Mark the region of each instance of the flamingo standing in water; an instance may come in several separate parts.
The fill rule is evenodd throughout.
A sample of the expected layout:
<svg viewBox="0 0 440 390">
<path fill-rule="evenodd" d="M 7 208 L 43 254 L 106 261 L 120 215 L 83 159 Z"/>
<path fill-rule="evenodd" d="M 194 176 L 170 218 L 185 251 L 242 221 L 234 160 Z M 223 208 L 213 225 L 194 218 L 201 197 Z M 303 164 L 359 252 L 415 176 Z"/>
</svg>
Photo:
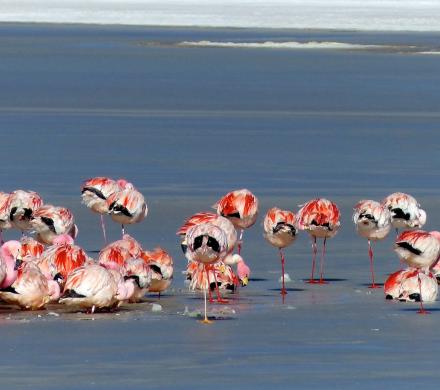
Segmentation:
<svg viewBox="0 0 440 390">
<path fill-rule="evenodd" d="M 101 224 L 105 243 L 107 243 L 107 239 L 104 219 L 104 215 L 108 213 L 107 198 L 114 193 L 123 189 L 118 183 L 118 182 L 110 178 L 104 177 L 94 177 L 96 178 L 91 178 L 83 182 L 81 189 L 82 203 L 86 205 L 91 210 L 96 213 L 100 214 Z"/>
<path fill-rule="evenodd" d="M 240 229 L 240 234 L 238 244 L 238 254 L 241 255 L 241 248 L 244 230 L 252 226 L 256 221 L 258 213 L 258 199 L 253 193 L 246 189 L 240 189 L 228 193 L 219 200 L 213 207 L 218 212 L 216 213 L 229 219 L 237 229 Z"/>
<path fill-rule="evenodd" d="M 396 230 L 397 235 L 398 233 L 398 229 L 402 229 L 421 228 L 426 222 L 426 212 L 420 208 L 420 205 L 415 198 L 408 194 L 398 192 L 388 195 L 382 202 L 382 206 L 388 208 L 391 214 L 391 219 L 392 225 Z"/>
<path fill-rule="evenodd" d="M 372 278 L 372 282 L 369 288 L 381 288 L 381 286 L 375 284 L 374 265 L 373 260 L 373 251 L 371 241 L 382 240 L 387 236 L 391 229 L 391 214 L 388 208 L 373 200 L 361 200 L 354 208 L 353 218 L 358 234 L 362 237 L 368 239 L 368 250 L 370 261 L 370 267 Z"/>
<path fill-rule="evenodd" d="M 323 198 L 318 198 L 308 202 L 298 211 L 298 228 L 301 230 L 306 230 L 313 238 L 312 248 L 313 252 L 311 278 L 307 283 L 316 284 L 314 283 L 323 284 L 327 283 L 323 278 L 324 262 L 326 247 L 326 240 L 336 235 L 340 225 L 340 213 L 338 208 L 335 203 Z M 320 272 L 320 280 L 314 280 L 314 274 L 317 251 L 317 238 L 324 238 L 321 255 Z"/>
<path fill-rule="evenodd" d="M 286 295 L 287 293 L 285 286 L 285 260 L 283 250 L 286 247 L 292 244 L 295 240 L 297 236 L 297 230 L 295 227 L 295 216 L 293 212 L 273 207 L 266 214 L 263 224 L 265 239 L 272 245 L 278 248 L 281 260 L 282 284 L 281 295 Z"/>
<path fill-rule="evenodd" d="M 204 267 L 195 267 L 190 263 L 194 261 L 190 256 L 191 253 L 187 252 L 187 247 L 185 239 L 187 231 L 193 226 L 204 223 L 211 223 L 221 228 L 225 232 L 227 239 L 227 257 L 231 256 L 234 250 L 237 240 L 237 234 L 234 226 L 230 220 L 220 215 L 207 212 L 200 212 L 189 217 L 176 233 L 182 238 L 181 246 L 184 253 L 188 260 L 187 274 L 190 276 L 196 276 L 193 280 L 198 281 L 204 280 L 195 275 L 199 270 L 203 276 L 204 272 Z M 213 283 L 217 292 L 217 301 L 220 303 L 227 303 L 227 301 L 222 298 L 220 294 L 219 284 L 217 278 L 221 267 L 215 270 L 210 265 L 208 268 L 208 274 L 212 274 L 214 279 Z M 209 288 L 209 300 L 212 302 L 211 290 Z M 192 284 L 192 288 L 199 288 L 198 284 Z M 224 268 L 228 267 L 233 264 L 229 264 L 227 265 L 223 265 Z M 227 274 L 229 270 L 225 270 Z"/>
<path fill-rule="evenodd" d="M 107 200 L 108 212 L 114 221 L 122 225 L 122 235 L 125 235 L 125 230 L 124 225 L 137 223 L 143 220 L 147 216 L 148 210 L 144 197 L 142 194 L 130 185 L 127 185 L 126 188 L 109 196 Z"/>
<path fill-rule="evenodd" d="M 192 226 L 186 233 L 186 240 L 188 247 L 188 251 L 192 259 L 204 265 L 205 273 L 208 274 L 208 266 L 214 264 L 225 257 L 227 249 L 227 238 L 225 232 L 220 228 L 211 223 L 206 223 Z M 209 277 L 207 276 L 207 283 L 204 287 L 204 318 L 203 323 L 208 324 L 212 322 L 208 320 L 207 313 L 207 291 L 209 288 Z"/>
<path fill-rule="evenodd" d="M 420 298 L 420 307 L 419 314 L 426 314 L 430 312 L 425 310 L 423 306 L 422 283 L 420 275 L 422 273 L 429 275 L 429 268 L 438 260 L 440 253 L 440 232 L 428 232 L 420 230 L 414 231 L 403 231 L 397 238 L 394 247 L 394 251 L 396 252 L 400 259 L 411 267 L 416 269 Z"/>
<path fill-rule="evenodd" d="M 2 234 L 3 230 L 10 229 L 12 226 L 9 217 L 10 213 L 10 209 L 9 205 L 10 201 L 10 194 L 2 192 L 0 192 L 0 245 L 4 244 L 3 236 Z"/>
<path fill-rule="evenodd" d="M 9 218 L 12 226 L 20 230 L 24 236 L 24 231 L 31 230 L 33 229 L 32 223 L 32 218 L 35 211 L 43 205 L 43 201 L 40 195 L 33 191 L 16 190 L 11 193 L 9 199 Z"/>
</svg>

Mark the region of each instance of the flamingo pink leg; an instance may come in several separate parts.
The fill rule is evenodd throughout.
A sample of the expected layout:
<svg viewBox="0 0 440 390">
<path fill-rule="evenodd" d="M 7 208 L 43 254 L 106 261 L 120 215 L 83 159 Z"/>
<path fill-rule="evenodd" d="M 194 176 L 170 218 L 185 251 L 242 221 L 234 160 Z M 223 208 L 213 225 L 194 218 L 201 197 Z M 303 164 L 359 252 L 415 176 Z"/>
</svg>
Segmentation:
<svg viewBox="0 0 440 390">
<path fill-rule="evenodd" d="M 103 233 L 105 244 L 107 244 L 107 239 L 105 225 L 104 219 L 104 215 L 102 214 L 101 214 L 101 225 Z"/>
<path fill-rule="evenodd" d="M 368 240 L 368 242 L 369 250 L 368 250 L 370 262 L 370 268 L 372 276 L 372 284 L 368 287 L 372 289 L 376 288 L 380 288 L 382 287 L 376 284 L 375 283 L 374 267 L 373 256 L 373 252 L 371 242 L 371 240 Z"/>
<path fill-rule="evenodd" d="M 228 300 L 223 299 L 221 296 L 220 291 L 218 285 L 216 274 L 214 269 L 212 267 L 214 277 L 216 290 L 217 296 L 217 302 L 220 303 L 225 303 L 223 304 L 229 303 Z"/>
<path fill-rule="evenodd" d="M 287 292 L 285 288 L 285 276 L 284 278 L 285 272 L 285 260 L 283 252 L 281 248 L 279 248 L 279 251 L 281 259 L 282 275 L 282 287 L 281 292 L 280 292 L 283 296 L 287 294 Z"/>
<path fill-rule="evenodd" d="M 316 237 L 313 238 L 312 247 L 312 268 L 311 277 L 309 281 L 308 280 L 307 283 L 312 284 L 314 284 L 318 282 L 314 280 L 314 275 L 315 267 L 317 252 L 317 246 L 316 241 L 317 241 Z"/>
<path fill-rule="evenodd" d="M 420 309 L 416 312 L 419 314 L 424 314 L 422 315 L 429 314 L 430 314 L 430 312 L 424 309 L 422 297 L 421 286 L 420 272 L 419 270 L 417 275 L 418 277 L 419 292 L 420 296 Z"/>
<path fill-rule="evenodd" d="M 324 238 L 322 250 L 321 254 L 320 267 L 320 279 L 318 283 L 321 284 L 327 284 L 328 282 L 323 279 L 324 265 L 325 256 L 326 250 L 326 238 Z"/>
</svg>

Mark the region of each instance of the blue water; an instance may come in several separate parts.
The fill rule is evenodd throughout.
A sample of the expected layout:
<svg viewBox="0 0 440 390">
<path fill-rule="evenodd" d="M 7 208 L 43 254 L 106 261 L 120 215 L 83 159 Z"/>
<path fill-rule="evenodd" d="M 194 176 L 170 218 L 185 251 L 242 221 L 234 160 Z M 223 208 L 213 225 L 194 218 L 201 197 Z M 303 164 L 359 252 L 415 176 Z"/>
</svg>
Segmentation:
<svg viewBox="0 0 440 390">
<path fill-rule="evenodd" d="M 417 382 L 433 388 L 437 383 L 438 311 L 426 319 L 415 316 L 415 307 L 385 303 L 381 291 L 371 293 L 364 288 L 369 279 L 366 243 L 355 235 L 350 219 L 352 206 L 361 198 L 379 199 L 396 190 L 413 193 L 428 212 L 428 229 L 438 228 L 440 89 L 439 57 L 388 51 L 283 50 L 196 48 L 179 48 L 173 44 L 186 40 L 244 41 L 286 40 L 299 41 L 317 40 L 372 44 L 414 45 L 435 48 L 439 34 L 383 34 L 346 32 L 228 29 L 224 30 L 30 25 L 0 24 L 0 78 L 1 190 L 32 189 L 40 192 L 48 203 L 61 204 L 73 209 L 80 232 L 77 242 L 91 252 L 103 246 L 97 217 L 80 205 L 79 188 L 82 180 L 97 175 L 128 178 L 145 194 L 151 212 L 143 223 L 127 229 L 147 247 L 165 246 L 177 263 L 174 290 L 160 302 L 165 311 L 154 315 L 146 304 L 132 312 L 99 316 L 93 321 L 74 321 L 77 317 L 0 312 L 4 331 L 1 379 L 10 387 L 40 389 L 63 388 L 225 388 L 329 388 L 413 387 Z M 280 304 L 276 250 L 262 240 L 260 220 L 245 236 L 244 254 L 257 278 L 232 305 L 238 314 L 207 328 L 181 314 L 186 306 L 199 309 L 201 302 L 186 293 L 181 272 L 185 265 L 174 233 L 186 216 L 207 209 L 225 192 L 246 186 L 261 199 L 261 214 L 274 204 L 291 209 L 317 195 L 337 201 L 343 214 L 341 232 L 329 243 L 328 276 L 343 280 L 324 287 L 303 285 L 310 268 L 310 247 L 305 234 L 287 252 L 288 269 L 298 290 L 290 293 L 286 305 Z M 398 267 L 391 238 L 377 245 L 379 279 Z M 110 237 L 116 240 L 120 229 L 108 220 Z"/>
</svg>

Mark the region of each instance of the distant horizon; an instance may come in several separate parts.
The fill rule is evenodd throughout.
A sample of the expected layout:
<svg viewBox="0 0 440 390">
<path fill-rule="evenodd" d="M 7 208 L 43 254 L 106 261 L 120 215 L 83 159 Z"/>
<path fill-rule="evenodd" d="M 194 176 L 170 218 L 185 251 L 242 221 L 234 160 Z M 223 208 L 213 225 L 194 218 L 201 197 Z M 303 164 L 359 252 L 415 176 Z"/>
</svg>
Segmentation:
<svg viewBox="0 0 440 390">
<path fill-rule="evenodd" d="M 117 25 L 190 27 L 274 28 L 347 30 L 368 31 L 440 31 L 440 2 L 432 0 L 421 1 L 407 0 L 316 0 L 312 1 L 296 0 L 260 1 L 240 0 L 179 0 L 130 0 L 126 1 L 116 0 L 65 0 L 61 1 L 47 0 L 39 1 L 33 0 L 3 1 L 0 22 L 58 23 L 75 24 Z"/>
</svg>

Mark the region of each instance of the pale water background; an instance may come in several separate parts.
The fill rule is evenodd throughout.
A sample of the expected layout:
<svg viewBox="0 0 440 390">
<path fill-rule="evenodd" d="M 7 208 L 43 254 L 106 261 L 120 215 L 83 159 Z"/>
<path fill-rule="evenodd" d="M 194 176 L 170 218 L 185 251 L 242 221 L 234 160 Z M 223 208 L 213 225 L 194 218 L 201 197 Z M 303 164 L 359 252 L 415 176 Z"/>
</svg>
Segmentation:
<svg viewBox="0 0 440 390">
<path fill-rule="evenodd" d="M 54 389 L 187 388 L 393 388 L 436 387 L 440 376 L 438 365 L 440 311 L 438 303 L 431 305 L 431 316 L 416 316 L 417 305 L 385 302 L 382 290 L 368 291 L 369 273 L 366 242 L 356 236 L 351 221 L 352 206 L 361 198 L 379 199 L 396 190 L 413 193 L 428 213 L 427 230 L 439 229 L 440 56 L 411 53 L 410 45 L 436 51 L 440 35 L 425 33 L 403 34 L 278 30 L 211 29 L 21 25 L 0 25 L 0 76 L 1 190 L 32 189 L 41 193 L 47 202 L 72 208 L 79 226 L 78 244 L 92 252 L 103 246 L 98 218 L 80 204 L 79 187 L 83 179 L 99 175 L 128 178 L 145 194 L 151 212 L 143 223 L 126 229 L 148 249 L 161 244 L 174 256 L 176 272 L 172 290 L 158 301 L 153 295 L 144 303 L 114 313 L 88 316 L 51 307 L 49 311 L 11 314 L 10 309 L 0 308 L 2 358 L 0 371 L 4 388 Z M 247 186 L 261 199 L 261 217 L 245 237 L 243 255 L 252 268 L 254 280 L 226 307 L 215 305 L 213 311 L 224 311 L 224 319 L 206 327 L 182 312 L 201 309 L 202 301 L 186 291 L 181 273 L 185 266 L 175 233 L 185 217 L 208 208 L 227 191 Z M 287 271 L 293 280 L 284 306 L 278 293 L 279 261 L 276 251 L 262 239 L 261 219 L 267 209 L 274 205 L 293 209 L 308 199 L 320 196 L 335 200 L 342 210 L 342 229 L 328 244 L 326 277 L 335 279 L 329 286 L 311 286 L 303 283 L 310 270 L 310 243 L 305 233 L 287 251 Z M 400 45 L 398 50 L 297 50 L 176 47 L 176 43 L 190 40 L 249 42 L 280 41 L 333 41 L 350 43 Z M 399 267 L 390 237 L 376 246 L 378 280 Z M 109 236 L 118 239 L 120 228 L 108 220 Z M 163 312 L 151 312 L 151 302 L 160 302 Z"/>
</svg>

